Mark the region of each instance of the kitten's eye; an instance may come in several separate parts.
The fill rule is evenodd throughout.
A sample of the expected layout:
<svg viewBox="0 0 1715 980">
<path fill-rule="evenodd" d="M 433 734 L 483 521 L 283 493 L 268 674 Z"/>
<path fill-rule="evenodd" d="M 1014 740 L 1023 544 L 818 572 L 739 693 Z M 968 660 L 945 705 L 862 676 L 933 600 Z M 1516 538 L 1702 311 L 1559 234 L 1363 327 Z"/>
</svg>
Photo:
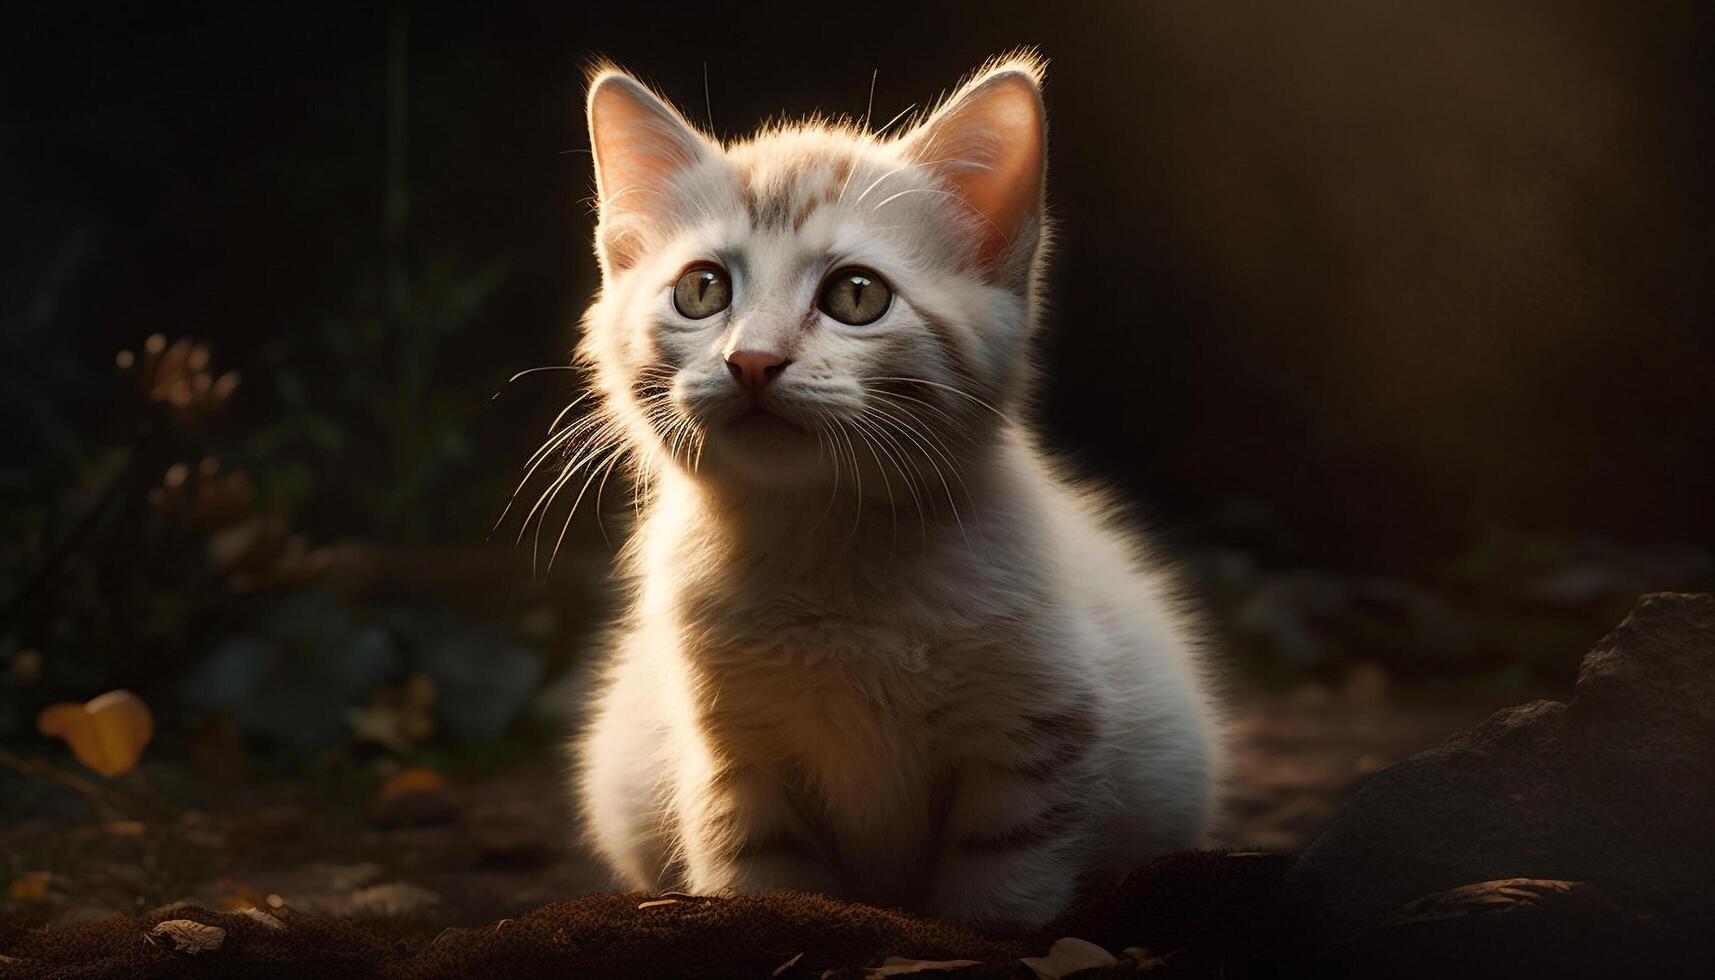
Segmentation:
<svg viewBox="0 0 1715 980">
<path fill-rule="evenodd" d="M 730 283 L 723 269 L 710 265 L 698 265 L 685 272 L 675 284 L 673 296 L 674 306 L 681 315 L 691 319 L 701 319 L 706 318 L 727 308 L 731 300 Z"/>
<path fill-rule="evenodd" d="M 873 323 L 886 313 L 891 303 L 892 291 L 875 273 L 855 266 L 837 270 L 824 284 L 819 300 L 819 308 L 828 315 L 846 324 L 857 326 Z"/>
</svg>

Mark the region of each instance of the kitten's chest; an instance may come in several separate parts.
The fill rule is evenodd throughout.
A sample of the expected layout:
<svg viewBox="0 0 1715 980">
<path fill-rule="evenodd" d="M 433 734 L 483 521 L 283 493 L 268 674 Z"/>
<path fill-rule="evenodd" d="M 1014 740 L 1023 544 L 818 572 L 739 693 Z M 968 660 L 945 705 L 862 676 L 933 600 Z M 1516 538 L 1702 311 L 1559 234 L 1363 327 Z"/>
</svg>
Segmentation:
<svg viewBox="0 0 1715 980">
<path fill-rule="evenodd" d="M 693 632 L 701 646 L 688 652 L 699 674 L 705 730 L 719 751 L 741 762 L 798 771 L 831 803 L 849 812 L 884 809 L 904 801 L 878 799 L 883 795 L 915 795 L 919 776 L 935 768 L 938 742 L 935 725 L 953 674 L 951 638 L 908 616 L 879 617 L 783 594 L 781 603 L 756 605 Z"/>
</svg>

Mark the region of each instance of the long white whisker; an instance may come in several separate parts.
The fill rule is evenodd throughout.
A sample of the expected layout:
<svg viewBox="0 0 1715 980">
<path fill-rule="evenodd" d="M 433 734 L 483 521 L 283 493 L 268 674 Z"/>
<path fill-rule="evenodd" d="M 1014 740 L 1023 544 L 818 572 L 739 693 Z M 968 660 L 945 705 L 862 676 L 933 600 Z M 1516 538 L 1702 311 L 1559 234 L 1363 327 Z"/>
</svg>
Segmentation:
<svg viewBox="0 0 1715 980">
<path fill-rule="evenodd" d="M 871 408 L 880 420 L 891 425 L 925 451 L 927 461 L 935 472 L 942 485 L 954 518 L 968 547 L 974 549 L 959 513 L 958 507 L 945 475 L 933 457 L 933 453 L 939 453 L 952 471 L 969 499 L 970 493 L 961 476 L 955 463 L 940 447 L 931 447 L 919 439 L 913 428 L 886 412 Z M 972 499 L 973 510 L 975 505 Z"/>
<path fill-rule="evenodd" d="M 1003 421 L 1010 423 L 1013 421 L 1009 417 L 987 401 L 953 386 L 921 378 L 907 377 L 876 377 L 869 379 L 875 381 L 890 381 L 920 384 L 940 389 L 971 401 L 987 410 Z"/>
<path fill-rule="evenodd" d="M 599 466 L 591 469 L 580 489 L 569 510 L 561 531 L 557 538 L 546 570 L 544 574 L 551 573 L 553 565 L 574 517 L 591 484 L 596 478 L 598 473 L 606 471 Z M 610 455 L 616 455 L 623 451 L 623 445 L 615 445 L 610 448 Z"/>
<path fill-rule="evenodd" d="M 924 543 L 927 544 L 927 523 L 923 501 L 917 490 L 916 483 L 906 471 L 905 458 L 909 455 L 901 444 L 889 434 L 869 420 L 877 418 L 866 408 L 854 422 L 861 424 L 887 444 L 882 446 L 883 452 L 887 455 L 904 482 L 919 516 L 920 530 Z M 921 473 L 917 473 L 918 478 L 921 479 Z"/>
</svg>

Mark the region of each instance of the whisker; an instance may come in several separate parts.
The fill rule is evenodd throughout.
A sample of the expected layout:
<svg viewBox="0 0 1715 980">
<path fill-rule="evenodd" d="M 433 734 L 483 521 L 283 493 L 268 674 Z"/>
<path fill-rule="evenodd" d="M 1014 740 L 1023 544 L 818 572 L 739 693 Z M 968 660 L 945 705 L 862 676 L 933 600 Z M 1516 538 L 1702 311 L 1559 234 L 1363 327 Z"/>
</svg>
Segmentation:
<svg viewBox="0 0 1715 980">
<path fill-rule="evenodd" d="M 876 381 L 893 381 L 925 385 L 946 391 L 950 393 L 967 399 L 982 407 L 1000 419 L 1011 424 L 1012 420 L 1004 413 L 990 403 L 980 398 L 954 386 L 921 378 L 909 377 L 875 377 L 870 379 Z"/>
<path fill-rule="evenodd" d="M 543 574 L 551 573 L 553 565 L 574 517 L 591 484 L 602 469 L 592 469 L 582 485 L 568 512 L 560 533 L 556 541 L 546 570 Z M 610 450 L 610 457 L 624 451 L 622 446 L 613 446 Z"/>
<path fill-rule="evenodd" d="M 865 420 L 875 418 L 866 411 L 853 422 L 861 425 L 893 447 L 891 452 L 885 444 L 882 449 L 899 473 L 910 494 L 919 517 L 921 534 L 924 542 L 927 543 L 927 525 L 923 501 L 917 490 L 915 483 L 905 471 L 904 459 L 908 454 L 899 442 L 877 426 Z M 897 513 L 894 517 L 897 535 Z"/>
<path fill-rule="evenodd" d="M 955 521 L 968 547 L 974 549 L 961 517 L 950 487 L 945 476 L 930 451 L 940 454 L 959 482 L 974 510 L 976 505 L 955 463 L 940 447 L 927 445 L 918 438 L 915 428 L 899 420 L 890 414 L 876 409 L 865 409 L 874 412 L 879 420 L 891 425 L 925 451 L 926 458 L 942 485 Z"/>
</svg>

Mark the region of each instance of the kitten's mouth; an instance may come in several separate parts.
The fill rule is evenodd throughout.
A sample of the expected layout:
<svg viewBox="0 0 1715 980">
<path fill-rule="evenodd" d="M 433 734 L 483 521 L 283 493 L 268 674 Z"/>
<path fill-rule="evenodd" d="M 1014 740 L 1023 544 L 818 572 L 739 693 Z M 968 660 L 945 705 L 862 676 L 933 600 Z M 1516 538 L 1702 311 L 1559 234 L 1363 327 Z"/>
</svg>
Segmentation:
<svg viewBox="0 0 1715 980">
<path fill-rule="evenodd" d="M 803 433 L 804 429 L 793 421 L 753 401 L 747 408 L 736 415 L 727 423 L 729 428 L 744 431 L 753 431 L 759 433 L 785 431 Z"/>
</svg>

